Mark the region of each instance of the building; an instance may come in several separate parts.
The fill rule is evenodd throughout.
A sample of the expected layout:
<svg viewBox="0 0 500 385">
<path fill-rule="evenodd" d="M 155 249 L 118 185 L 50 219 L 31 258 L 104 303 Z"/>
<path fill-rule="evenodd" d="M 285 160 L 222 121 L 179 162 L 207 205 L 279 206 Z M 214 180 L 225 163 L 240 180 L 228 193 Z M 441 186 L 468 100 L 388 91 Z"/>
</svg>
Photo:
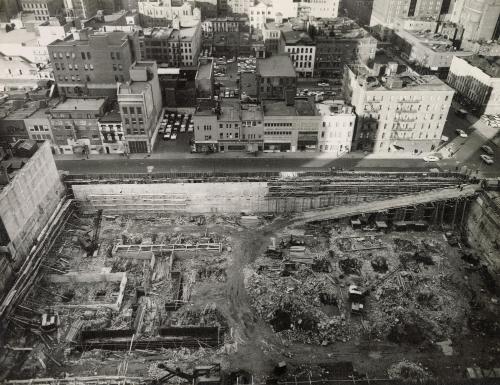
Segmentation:
<svg viewBox="0 0 500 385">
<path fill-rule="evenodd" d="M 372 14 L 370 22 L 370 26 L 381 25 L 387 27 L 393 27 L 395 20 L 399 17 L 424 17 L 428 16 L 437 18 L 440 14 L 448 13 L 449 1 L 443 0 L 374 0 L 373 5 Z"/>
<path fill-rule="evenodd" d="M 243 14 L 248 15 L 250 7 L 254 5 L 254 0 L 227 0 L 227 10 L 229 13 L 238 14 Z"/>
<path fill-rule="evenodd" d="M 324 78 L 342 78 L 344 65 L 360 63 L 367 64 L 375 58 L 377 46 L 377 40 L 368 32 L 352 20 L 345 18 L 339 18 L 335 19 L 323 19 L 311 24 L 315 28 L 314 41 L 316 45 L 315 58 L 315 77 Z"/>
<path fill-rule="evenodd" d="M 198 99 L 212 99 L 214 95 L 214 62 L 212 58 L 203 58 L 198 64 L 198 70 L 195 77 L 196 97 Z"/>
<path fill-rule="evenodd" d="M 134 54 L 128 34 L 124 32 L 94 32 L 84 29 L 74 33 L 63 40 L 57 40 L 48 46 L 56 83 L 60 94 L 70 97 L 80 97 L 84 96 L 95 97 L 108 96 L 116 98 L 116 82 L 124 82 L 129 80 L 129 68 L 134 58 Z"/>
<path fill-rule="evenodd" d="M 315 107 L 314 103 L 307 100 L 295 100 L 295 104 L 290 104 L 283 101 L 269 100 L 263 101 L 264 123 L 264 151 L 275 152 L 319 151 L 318 134 L 322 119 Z"/>
<path fill-rule="evenodd" d="M 298 9 L 297 17 L 304 18 L 334 18 L 338 17 L 338 13 L 339 5 L 340 0 L 304 0 L 299 2 Z M 281 0 L 274 0 L 279 2 Z"/>
<path fill-rule="evenodd" d="M 274 15 L 281 14 L 282 18 L 288 19 L 297 17 L 299 13 L 299 6 L 301 3 L 300 1 L 288 0 L 274 0 L 272 3 L 272 14 Z"/>
<path fill-rule="evenodd" d="M 122 124 L 121 114 L 117 111 L 108 112 L 98 120 L 99 131 L 103 147 L 103 152 L 107 154 L 122 154 L 126 152 L 126 146 L 125 137 Z"/>
<path fill-rule="evenodd" d="M 447 83 L 457 91 L 458 95 L 462 96 L 470 103 L 477 108 L 479 114 L 500 114 L 500 63 L 497 57 L 483 57 L 475 55 L 463 58 L 455 57 L 452 62 L 448 76 Z"/>
<path fill-rule="evenodd" d="M 20 140 L 29 140 L 29 134 L 26 128 L 25 119 L 29 117 L 39 109 L 39 102 L 27 102 L 24 100 L 8 100 L 0 106 L 0 147 L 4 147 L 7 148 Z"/>
<path fill-rule="evenodd" d="M 284 43 L 284 51 L 289 54 L 295 68 L 299 77 L 314 77 L 316 47 L 314 42 L 309 35 L 309 34 L 303 31 L 298 31 L 292 30 L 282 32 Z"/>
<path fill-rule="evenodd" d="M 203 37 L 211 37 L 214 33 L 223 32 L 238 32 L 242 31 L 245 24 L 247 23 L 248 19 L 246 16 L 239 17 L 237 16 L 226 17 L 222 17 L 207 19 L 201 22 L 202 34 Z"/>
<path fill-rule="evenodd" d="M 143 60 L 149 61 L 154 60 L 160 65 L 165 65 L 169 67 L 197 67 L 201 48 L 201 26 L 198 22 L 195 26 L 185 28 L 181 27 L 177 29 L 164 27 L 160 28 L 147 28 L 142 31 L 138 31 L 136 39 L 137 39 L 136 50 L 138 47 L 137 57 Z"/>
<path fill-rule="evenodd" d="M 260 100 L 269 99 L 287 100 L 289 102 L 293 101 L 297 90 L 297 73 L 288 55 L 276 55 L 268 58 L 257 60 L 256 69 L 256 79 L 258 96 Z"/>
<path fill-rule="evenodd" d="M 249 20 L 252 31 L 261 31 L 266 23 L 268 18 L 272 18 L 274 15 L 271 14 L 272 8 L 262 2 L 258 2 L 254 5 L 249 7 Z"/>
<path fill-rule="evenodd" d="M 15 29 L 7 32 L 3 29 L 0 30 L 0 53 L 9 57 L 22 57 L 24 61 L 36 64 L 46 64 L 50 62 L 46 42 L 41 40 L 37 32 L 23 28 L 21 29 Z"/>
<path fill-rule="evenodd" d="M 399 152 L 413 154 L 432 151 L 438 146 L 454 93 L 453 89 L 433 75 L 420 75 L 394 62 L 390 62 L 385 65 L 375 65 L 373 70 L 362 66 L 345 66 L 344 93 L 348 102 L 354 107 L 357 118 L 356 128 L 353 141 L 353 149 L 376 153 Z"/>
<path fill-rule="evenodd" d="M 143 29 L 140 25 L 140 15 L 135 11 L 122 11 L 124 10 L 107 15 L 102 13 L 102 11 L 98 11 L 99 14 L 90 19 L 82 21 L 82 28 L 89 28 L 96 31 L 109 32 L 117 31 L 132 32 Z"/>
<path fill-rule="evenodd" d="M 63 19 L 55 17 L 51 17 L 49 20 L 42 23 L 37 26 L 38 34 L 38 45 L 45 47 L 54 41 L 58 39 L 62 40 L 71 33 L 72 23 L 66 23 Z M 46 60 L 50 62 L 48 55 L 48 49 L 46 55 Z"/>
<path fill-rule="evenodd" d="M 46 106 L 45 107 L 46 103 L 41 103 L 40 108 L 31 115 L 24 119 L 25 124 L 30 140 L 33 140 L 39 143 L 46 141 L 48 141 L 52 147 L 54 144 L 54 139 L 52 133 L 50 118 L 50 107 Z"/>
<path fill-rule="evenodd" d="M 66 18 L 68 21 L 72 21 L 80 19 L 89 19 L 95 16 L 99 8 L 99 4 L 98 0 L 64 0 L 64 8 L 66 12 Z"/>
<path fill-rule="evenodd" d="M 0 83 L 2 83 L 5 89 L 34 88 L 40 85 L 45 85 L 50 81 L 54 80 L 51 65 L 43 65 L 32 63 L 22 57 L 16 56 L 6 56 L 0 53 Z"/>
<path fill-rule="evenodd" d="M 14 0 L 1 0 L 0 3 L 0 22 L 5 23 L 6 23 L 10 22 L 12 18 L 16 17 L 19 11 L 21 10 L 18 1 Z"/>
<path fill-rule="evenodd" d="M 87 99 L 68 99 L 54 107 L 50 109 L 50 122 L 52 129 L 52 133 L 54 140 L 54 146 L 59 154 L 98 154 L 102 152 L 102 144 L 99 127 L 99 119 L 104 115 L 106 108 L 106 98 Z"/>
<path fill-rule="evenodd" d="M 188 2 L 183 2 L 179 5 L 173 4 L 172 0 L 163 0 L 159 1 L 138 1 L 138 9 L 140 16 L 142 27 L 169 27 L 174 19 L 178 19 L 181 25 L 188 26 L 192 25 L 201 21 L 201 14 L 198 8 L 193 9 L 192 5 Z"/>
<path fill-rule="evenodd" d="M 152 152 L 157 133 L 157 125 L 162 109 L 162 98 L 156 62 L 152 61 L 148 62 L 135 62 L 130 68 L 130 82 L 119 84 L 117 92 L 120 113 L 122 118 L 122 126 L 125 133 L 126 151 L 130 153 L 147 153 Z"/>
<path fill-rule="evenodd" d="M 40 21 L 48 21 L 52 17 L 59 16 L 63 16 L 63 0 L 21 0 L 21 4 L 23 12 L 27 12 L 35 14 L 35 20 Z"/>
<path fill-rule="evenodd" d="M 39 146 L 33 141 L 19 141 L 13 148 L 14 157 L 4 160 L 0 160 L 0 252 L 2 256 L 0 260 L 0 297 L 4 297 L 11 285 L 19 269 L 35 244 L 42 230 L 52 215 L 65 191 L 52 155 L 49 143 L 44 143 Z"/>
<path fill-rule="evenodd" d="M 493 40 L 497 40 L 500 36 L 500 0 L 464 0 L 459 14 L 458 23 L 464 27 L 464 40 L 468 40 L 477 41 L 482 40 L 486 41 Z"/>
<path fill-rule="evenodd" d="M 269 22 L 264 25 L 262 29 L 263 40 L 265 47 L 267 53 L 271 54 L 277 54 L 283 51 L 282 45 L 281 30 L 281 15 L 276 16 L 280 21 Z"/>
<path fill-rule="evenodd" d="M 443 79 L 446 79 L 453 57 L 464 57 L 471 56 L 473 52 L 459 50 L 453 45 L 453 41 L 439 34 L 428 32 L 413 32 L 400 30 L 395 32 L 393 42 L 395 47 L 399 48 L 403 58 L 413 64 L 418 72 L 426 74 L 433 74 Z"/>
<path fill-rule="evenodd" d="M 373 6 L 373 0 L 354 0 L 356 1 L 348 0 L 342 0 L 339 6 L 339 15 L 347 17 L 355 21 L 360 25 L 364 26 L 370 24 L 370 22 Z"/>
<path fill-rule="evenodd" d="M 318 131 L 318 151 L 328 153 L 338 157 L 349 152 L 351 148 L 356 119 L 356 117 L 351 106 L 346 105 L 343 101 L 326 101 L 315 105 L 322 119 L 320 127 Z"/>
</svg>

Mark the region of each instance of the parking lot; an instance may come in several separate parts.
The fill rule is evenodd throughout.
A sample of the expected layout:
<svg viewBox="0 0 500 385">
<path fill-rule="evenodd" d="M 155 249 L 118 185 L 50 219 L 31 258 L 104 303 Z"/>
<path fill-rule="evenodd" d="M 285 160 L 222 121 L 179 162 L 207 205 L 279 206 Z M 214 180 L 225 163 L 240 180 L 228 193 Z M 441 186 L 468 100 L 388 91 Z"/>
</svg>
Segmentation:
<svg viewBox="0 0 500 385">
<path fill-rule="evenodd" d="M 180 152 L 185 153 L 190 151 L 190 147 L 193 136 L 194 127 L 191 118 L 191 114 L 184 114 L 166 110 L 163 115 L 158 134 L 158 138 L 155 145 L 154 152 Z"/>
</svg>

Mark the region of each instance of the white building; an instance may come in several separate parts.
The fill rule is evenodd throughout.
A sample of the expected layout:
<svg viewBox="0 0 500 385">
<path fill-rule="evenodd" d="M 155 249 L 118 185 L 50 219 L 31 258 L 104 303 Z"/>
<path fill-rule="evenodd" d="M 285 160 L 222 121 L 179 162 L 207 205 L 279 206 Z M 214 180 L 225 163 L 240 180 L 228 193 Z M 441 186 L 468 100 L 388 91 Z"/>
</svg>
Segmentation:
<svg viewBox="0 0 500 385">
<path fill-rule="evenodd" d="M 500 63 L 498 63 L 496 58 L 486 58 L 478 56 L 472 56 L 465 58 L 454 57 L 449 72 L 447 82 L 452 87 L 462 96 L 466 98 L 477 107 L 480 113 L 487 114 L 500 114 Z"/>
<path fill-rule="evenodd" d="M 160 1 L 138 1 L 138 9 L 143 27 L 168 26 L 174 18 L 177 18 L 182 26 L 190 26 L 200 21 L 201 15 L 199 9 L 195 8 L 194 11 L 192 6 L 189 2 L 185 2 L 178 6 L 172 4 L 172 0 L 164 0 Z"/>
<path fill-rule="evenodd" d="M 252 6 L 249 7 L 249 22 L 253 32 L 257 30 L 261 31 L 266 23 L 267 18 L 274 17 L 271 14 L 272 8 L 261 2 L 259 2 Z"/>
<path fill-rule="evenodd" d="M 298 15 L 296 16 L 303 17 L 328 18 L 334 18 L 338 17 L 339 0 L 309 0 L 305 1 L 300 1 L 298 8 Z M 274 0 L 278 2 L 282 0 Z"/>
<path fill-rule="evenodd" d="M 326 102 L 315 104 L 322 118 L 322 121 L 318 133 L 318 151 L 332 154 L 336 156 L 340 156 L 350 151 L 354 132 L 356 117 L 351 106 L 345 105 L 343 101 L 324 101 Z"/>
<path fill-rule="evenodd" d="M 344 93 L 348 101 L 355 109 L 357 117 L 356 129 L 353 141 L 353 149 L 357 150 L 370 151 L 374 153 L 401 152 L 415 155 L 435 150 L 440 142 L 443 130 L 454 93 L 453 89 L 433 75 L 422 76 L 410 70 L 398 73 L 398 64 L 390 61 L 386 66 L 375 65 L 376 71 L 362 66 L 346 66 L 344 82 Z"/>
<path fill-rule="evenodd" d="M 104 153 L 108 154 L 125 153 L 126 146 L 125 137 L 122 125 L 121 114 L 115 111 L 110 112 L 101 117 L 98 122 L 100 135 L 102 140 Z"/>
<path fill-rule="evenodd" d="M 290 31 L 283 31 L 283 37 L 285 46 L 284 49 L 290 56 L 294 65 L 295 69 L 300 77 L 313 77 L 314 75 L 315 58 L 316 52 L 316 46 L 308 34 L 302 31 L 296 31 L 292 30 Z"/>
</svg>

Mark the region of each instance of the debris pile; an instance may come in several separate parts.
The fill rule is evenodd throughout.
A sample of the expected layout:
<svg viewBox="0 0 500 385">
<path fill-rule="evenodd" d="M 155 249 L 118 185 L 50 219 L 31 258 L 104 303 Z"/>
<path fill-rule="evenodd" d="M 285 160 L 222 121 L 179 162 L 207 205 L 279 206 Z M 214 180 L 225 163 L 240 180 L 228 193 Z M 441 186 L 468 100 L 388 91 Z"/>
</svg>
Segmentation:
<svg viewBox="0 0 500 385">
<path fill-rule="evenodd" d="M 388 369 L 388 375 L 390 379 L 411 380 L 417 381 L 421 381 L 428 380 L 432 378 L 431 374 L 424 369 L 421 364 L 417 364 L 407 360 L 403 360 L 393 365 Z"/>
</svg>

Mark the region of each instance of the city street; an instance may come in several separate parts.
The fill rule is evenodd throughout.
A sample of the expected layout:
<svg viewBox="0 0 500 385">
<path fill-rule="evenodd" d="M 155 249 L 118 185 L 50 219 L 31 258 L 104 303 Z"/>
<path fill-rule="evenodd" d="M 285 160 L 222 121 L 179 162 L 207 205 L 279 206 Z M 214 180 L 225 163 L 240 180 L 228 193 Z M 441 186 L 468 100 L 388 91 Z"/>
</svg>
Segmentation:
<svg viewBox="0 0 500 385">
<path fill-rule="evenodd" d="M 256 158 L 252 157 L 239 158 L 219 157 L 208 155 L 198 156 L 192 158 L 168 159 L 127 159 L 91 160 L 57 160 L 56 164 L 59 169 L 75 174 L 129 173 L 144 173 L 148 171 L 148 167 L 153 167 L 153 172 L 194 172 L 198 171 L 211 172 L 245 172 L 268 171 L 306 171 L 323 170 L 331 167 L 342 168 L 348 170 L 395 171 L 426 171 L 437 166 L 431 163 L 426 163 L 421 159 L 361 159 L 357 158 L 323 159 L 313 157 L 309 158 L 281 158 L 261 156 Z"/>
</svg>

